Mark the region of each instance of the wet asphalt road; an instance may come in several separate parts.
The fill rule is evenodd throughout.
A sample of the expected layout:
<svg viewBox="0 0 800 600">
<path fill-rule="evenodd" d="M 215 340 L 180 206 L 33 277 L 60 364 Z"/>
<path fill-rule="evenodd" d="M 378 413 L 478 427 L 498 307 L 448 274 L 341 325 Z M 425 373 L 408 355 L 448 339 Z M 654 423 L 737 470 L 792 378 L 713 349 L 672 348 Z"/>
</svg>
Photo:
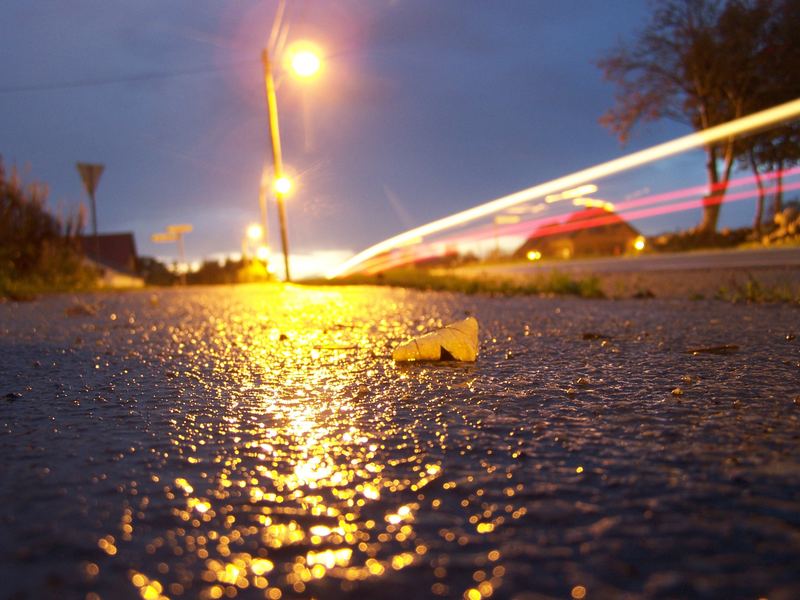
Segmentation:
<svg viewBox="0 0 800 600">
<path fill-rule="evenodd" d="M 603 300 L 474 297 L 383 289 L 246 286 L 79 296 L 58 296 L 23 304 L 0 304 L 0 594 L 12 598 L 407 598 L 752 598 L 800 598 L 800 344 L 800 308 L 788 305 L 732 305 L 715 301 Z M 478 363 L 398 366 L 389 359 L 391 347 L 408 336 L 463 317 L 467 311 L 482 323 Z"/>
</svg>

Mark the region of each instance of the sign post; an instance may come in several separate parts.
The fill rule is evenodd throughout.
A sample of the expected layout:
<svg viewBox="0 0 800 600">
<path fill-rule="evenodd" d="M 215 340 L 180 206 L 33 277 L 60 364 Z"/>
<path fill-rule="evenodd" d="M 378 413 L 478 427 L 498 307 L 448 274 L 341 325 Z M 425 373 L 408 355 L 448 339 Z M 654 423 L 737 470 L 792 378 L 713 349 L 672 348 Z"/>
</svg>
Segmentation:
<svg viewBox="0 0 800 600">
<path fill-rule="evenodd" d="M 176 242 L 178 247 L 179 256 L 181 264 L 185 266 L 185 256 L 183 240 L 184 234 L 189 233 L 194 229 L 191 224 L 180 224 L 176 225 L 168 225 L 165 232 L 154 233 L 151 237 L 151 241 L 158 243 Z M 186 276 L 184 271 L 180 275 L 182 284 L 185 285 L 186 281 Z"/>
<path fill-rule="evenodd" d="M 104 169 L 104 165 L 100 164 L 80 163 L 75 164 L 81 177 L 85 188 L 90 198 L 91 203 L 92 225 L 92 232 L 95 239 L 95 246 L 97 242 L 97 223 L 95 197 L 95 191 L 100 178 Z"/>
</svg>

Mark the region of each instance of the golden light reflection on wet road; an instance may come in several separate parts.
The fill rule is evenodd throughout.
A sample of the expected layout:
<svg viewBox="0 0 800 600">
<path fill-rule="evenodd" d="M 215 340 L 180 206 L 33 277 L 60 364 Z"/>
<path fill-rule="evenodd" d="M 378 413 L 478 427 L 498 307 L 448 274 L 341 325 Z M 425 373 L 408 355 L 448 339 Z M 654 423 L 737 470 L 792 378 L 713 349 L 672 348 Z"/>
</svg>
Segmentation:
<svg viewBox="0 0 800 600">
<path fill-rule="evenodd" d="M 381 577 L 424 561 L 428 550 L 415 531 L 416 516 L 426 498 L 423 489 L 442 475 L 440 458 L 429 454 L 416 421 L 397 420 L 391 396 L 374 394 L 369 383 L 385 378 L 387 369 L 394 371 L 387 346 L 411 333 L 403 319 L 386 320 L 387 308 L 402 315 L 402 306 L 380 306 L 384 318 L 364 319 L 375 310 L 378 293 L 373 289 L 359 298 L 357 291 L 318 290 L 271 288 L 267 300 L 255 295 L 231 303 L 224 314 L 209 315 L 201 330 L 176 328 L 171 338 L 207 395 L 188 399 L 171 427 L 171 449 L 185 460 L 186 473 L 165 482 L 164 494 L 176 523 L 145 546 L 159 565 L 188 561 L 201 566 L 200 584 L 168 567 L 165 573 L 131 572 L 131 582 L 145 599 L 184 594 L 189 588 L 204 598 L 234 597 L 246 590 L 260 589 L 269 598 L 312 593 L 307 587 L 325 581 L 345 592 L 356 582 Z M 401 382 L 416 375 L 408 369 L 392 375 Z M 447 437 L 442 431 L 435 445 L 442 446 Z"/>
</svg>

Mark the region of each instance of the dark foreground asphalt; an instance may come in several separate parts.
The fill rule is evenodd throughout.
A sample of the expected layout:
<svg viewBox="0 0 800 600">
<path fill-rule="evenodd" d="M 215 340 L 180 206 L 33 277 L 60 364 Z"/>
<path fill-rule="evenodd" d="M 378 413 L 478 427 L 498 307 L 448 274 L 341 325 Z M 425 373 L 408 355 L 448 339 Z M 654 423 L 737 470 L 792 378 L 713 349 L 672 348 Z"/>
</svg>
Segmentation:
<svg viewBox="0 0 800 600">
<path fill-rule="evenodd" d="M 367 288 L 244 287 L 54 297 L 25 304 L 0 304 L 0 594 L 12 598 L 394 598 L 442 596 L 456 598 L 799 598 L 800 594 L 800 343 L 800 308 L 787 305 L 746 306 L 703 301 L 488 298 Z M 408 335 L 463 317 L 469 311 L 481 322 L 481 352 L 478 363 L 398 366 L 389 359 L 390 348 Z"/>
</svg>

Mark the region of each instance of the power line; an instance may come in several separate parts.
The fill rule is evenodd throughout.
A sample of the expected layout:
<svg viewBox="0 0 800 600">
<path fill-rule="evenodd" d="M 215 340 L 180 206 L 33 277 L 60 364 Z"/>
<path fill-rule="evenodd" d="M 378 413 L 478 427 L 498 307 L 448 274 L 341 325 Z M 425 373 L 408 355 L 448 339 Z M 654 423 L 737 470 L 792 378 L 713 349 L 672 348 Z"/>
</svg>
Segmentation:
<svg viewBox="0 0 800 600">
<path fill-rule="evenodd" d="M 0 87 L 0 94 L 27 93 L 31 92 L 50 91 L 105 86 L 126 83 L 134 83 L 175 78 L 220 72 L 234 67 L 259 63 L 258 59 L 249 59 L 218 66 L 207 66 L 181 70 L 116 77 L 48 83 L 43 83 L 4 87 Z"/>
</svg>

